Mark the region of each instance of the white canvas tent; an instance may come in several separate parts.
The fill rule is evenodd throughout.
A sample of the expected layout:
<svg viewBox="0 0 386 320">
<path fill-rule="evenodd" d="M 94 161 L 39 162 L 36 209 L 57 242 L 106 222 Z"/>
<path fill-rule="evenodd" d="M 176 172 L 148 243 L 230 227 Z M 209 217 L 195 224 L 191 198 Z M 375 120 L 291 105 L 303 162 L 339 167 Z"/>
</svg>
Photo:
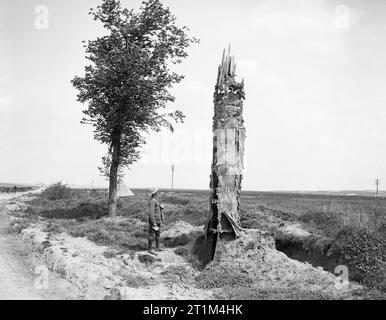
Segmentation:
<svg viewBox="0 0 386 320">
<path fill-rule="evenodd" d="M 118 192 L 117 190 L 118 197 L 122 197 L 133 196 L 134 194 L 127 186 L 123 181 L 119 181 L 118 186 Z"/>
</svg>

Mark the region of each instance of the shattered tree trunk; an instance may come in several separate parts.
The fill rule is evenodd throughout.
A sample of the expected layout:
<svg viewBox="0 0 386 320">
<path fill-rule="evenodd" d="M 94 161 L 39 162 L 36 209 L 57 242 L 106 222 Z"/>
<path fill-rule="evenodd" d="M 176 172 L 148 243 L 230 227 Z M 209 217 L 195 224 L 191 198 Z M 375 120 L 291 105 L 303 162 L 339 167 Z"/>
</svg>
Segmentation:
<svg viewBox="0 0 386 320">
<path fill-rule="evenodd" d="M 239 212 L 244 149 L 245 131 L 243 124 L 243 100 L 245 99 L 244 88 L 244 81 L 236 82 L 235 77 L 236 67 L 234 57 L 230 55 L 230 48 L 227 53 L 223 52 L 223 58 L 218 70 L 218 75 L 214 95 L 213 140 L 213 156 L 210 181 L 211 194 L 210 199 L 211 215 L 206 228 L 206 235 L 208 259 L 212 261 L 215 257 L 218 239 L 232 240 L 239 236 L 240 229 L 240 221 Z"/>
</svg>

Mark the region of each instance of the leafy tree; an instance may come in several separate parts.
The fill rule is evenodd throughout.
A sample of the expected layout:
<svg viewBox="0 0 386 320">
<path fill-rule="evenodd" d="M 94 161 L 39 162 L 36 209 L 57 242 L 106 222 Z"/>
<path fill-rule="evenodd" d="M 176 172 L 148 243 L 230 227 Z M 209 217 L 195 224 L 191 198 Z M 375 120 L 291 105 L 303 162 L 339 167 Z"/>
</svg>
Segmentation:
<svg viewBox="0 0 386 320">
<path fill-rule="evenodd" d="M 187 36 L 188 28 L 176 26 L 176 17 L 158 0 L 145 0 L 138 12 L 122 8 L 119 0 L 103 0 L 102 4 L 89 11 L 95 21 L 101 22 L 108 33 L 84 44 L 86 51 L 86 57 L 92 64 L 85 66 L 85 75 L 81 77 L 76 76 L 72 81 L 73 86 L 79 91 L 77 97 L 81 103 L 87 103 L 88 107 L 83 111 L 85 116 L 81 122 L 93 125 L 95 139 L 108 146 L 108 153 L 102 160 L 104 167 L 102 171 L 107 168 L 109 180 L 109 216 L 116 216 L 118 174 L 122 168 L 129 166 L 139 158 L 141 146 L 145 143 L 143 135 L 151 130 L 159 131 L 163 125 L 173 130 L 171 122 L 183 122 L 184 115 L 181 111 L 167 112 L 163 109 L 175 99 L 169 91 L 173 84 L 179 83 L 184 76 L 170 70 L 172 65 L 181 63 L 183 58 L 187 57 L 187 48 L 193 43 L 199 42 L 196 38 Z"/>
</svg>

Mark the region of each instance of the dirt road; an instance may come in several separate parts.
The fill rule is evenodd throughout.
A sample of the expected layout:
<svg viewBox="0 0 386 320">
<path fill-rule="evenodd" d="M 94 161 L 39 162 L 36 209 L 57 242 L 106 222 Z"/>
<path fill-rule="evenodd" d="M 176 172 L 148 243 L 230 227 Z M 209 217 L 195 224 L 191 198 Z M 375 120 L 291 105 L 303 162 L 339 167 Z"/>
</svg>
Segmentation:
<svg viewBox="0 0 386 320">
<path fill-rule="evenodd" d="M 0 195 L 0 300 L 15 300 L 68 299 L 80 299 L 79 290 L 67 281 L 61 278 L 57 275 L 48 271 L 40 260 L 38 256 L 31 252 L 25 244 L 15 235 L 7 232 L 9 221 L 6 215 L 4 203 L 6 199 L 10 199 L 11 195 Z"/>
</svg>

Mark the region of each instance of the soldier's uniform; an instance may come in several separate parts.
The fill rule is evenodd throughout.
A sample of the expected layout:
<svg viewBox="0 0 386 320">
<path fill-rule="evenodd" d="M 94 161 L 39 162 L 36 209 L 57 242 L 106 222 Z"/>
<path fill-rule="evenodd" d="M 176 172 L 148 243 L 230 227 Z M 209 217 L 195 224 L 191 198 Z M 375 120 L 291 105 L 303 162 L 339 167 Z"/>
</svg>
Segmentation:
<svg viewBox="0 0 386 320">
<path fill-rule="evenodd" d="M 153 198 L 150 199 L 149 204 L 149 230 L 148 228 L 149 237 L 148 242 L 149 246 L 149 250 L 151 250 L 154 239 L 155 239 L 156 243 L 156 247 L 158 251 L 160 248 L 160 234 L 161 222 L 163 219 L 163 214 L 162 210 L 163 208 L 157 199 L 153 197 Z M 158 230 L 153 229 L 156 225 L 158 228 Z"/>
</svg>

